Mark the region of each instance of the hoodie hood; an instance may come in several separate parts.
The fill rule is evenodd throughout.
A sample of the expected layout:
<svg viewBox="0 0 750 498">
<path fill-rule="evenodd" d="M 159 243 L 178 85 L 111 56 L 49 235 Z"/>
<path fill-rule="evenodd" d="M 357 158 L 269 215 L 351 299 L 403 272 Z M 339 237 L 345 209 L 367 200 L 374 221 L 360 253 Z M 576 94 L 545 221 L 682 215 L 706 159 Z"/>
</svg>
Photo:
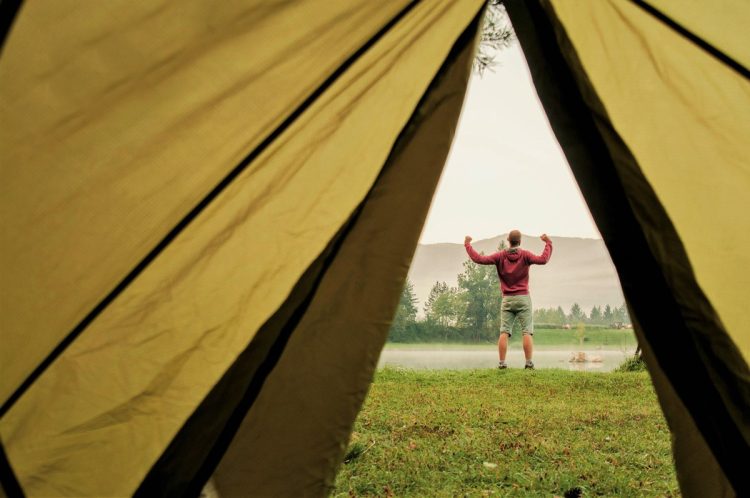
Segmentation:
<svg viewBox="0 0 750 498">
<path fill-rule="evenodd" d="M 513 262 L 518 261 L 521 257 L 521 248 L 519 247 L 512 247 L 514 248 L 507 249 L 506 252 L 506 257 L 509 261 Z"/>
</svg>

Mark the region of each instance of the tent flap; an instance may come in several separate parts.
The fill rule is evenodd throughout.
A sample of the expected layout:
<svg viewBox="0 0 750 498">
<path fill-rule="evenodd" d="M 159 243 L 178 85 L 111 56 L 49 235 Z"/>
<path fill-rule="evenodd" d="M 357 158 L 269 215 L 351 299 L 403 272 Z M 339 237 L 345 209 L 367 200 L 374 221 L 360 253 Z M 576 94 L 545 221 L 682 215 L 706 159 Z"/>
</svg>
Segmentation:
<svg viewBox="0 0 750 498">
<path fill-rule="evenodd" d="M 38 293 L 35 306 L 20 307 L 13 319 L 19 328 L 47 331 L 30 341 L 41 352 L 65 333 L 68 324 L 33 307 L 75 304 L 74 315 L 87 308 L 114 275 L 129 271 L 139 251 L 118 239 L 119 230 L 145 249 L 187 211 L 192 217 L 51 362 L 0 419 L 0 431 L 8 458 L 25 492 L 34 495 L 108 495 L 159 490 L 177 494 L 196 485 L 197 473 L 217 457 L 210 455 L 224 432 L 227 419 L 241 412 L 247 389 L 236 389 L 212 427 L 186 429 L 186 424 L 242 356 L 259 332 L 263 334 L 244 371 L 254 378 L 244 380 L 256 389 L 274 361 L 263 344 L 276 345 L 278 330 L 263 328 L 297 290 L 311 283 L 305 272 L 317 266 L 373 187 L 398 137 L 457 40 L 483 5 L 479 0 L 468 2 L 389 2 L 386 8 L 367 2 L 296 3 L 277 6 L 247 4 L 248 12 L 215 11 L 206 3 L 191 4 L 197 23 L 189 26 L 184 15 L 174 16 L 176 34 L 163 27 L 161 36 L 173 35 L 199 53 L 180 52 L 143 79 L 108 86 L 94 80 L 100 107 L 75 97 L 83 89 L 72 85 L 68 97 L 58 102 L 62 113 L 79 104 L 73 122 L 41 121 L 54 129 L 54 144 L 83 155 L 65 154 L 50 177 L 21 202 L 21 187 L 41 166 L 17 166 L 33 141 L 41 139 L 40 124 L 25 120 L 12 96 L 23 97 L 31 107 L 53 104 L 41 90 L 24 93 L 12 67 L 23 67 L 23 48 L 32 35 L 11 38 L 0 68 L 5 110 L 18 119 L 18 127 L 3 135 L 13 175 L 2 204 L 19 212 L 49 191 L 55 195 L 26 214 L 27 231 L 12 216 L 4 233 L 19 248 L 42 235 L 49 223 L 59 225 L 35 251 L 5 251 L 3 262 L 23 282 L 25 259 L 70 258 L 81 253 L 75 264 L 54 266 L 58 277 L 45 266 L 21 287 Z M 106 30 L 114 10 L 130 21 L 140 15 L 113 1 L 88 10 L 86 19 L 74 8 L 59 28 L 91 34 L 72 62 L 52 76 L 65 79 L 96 66 L 96 57 L 138 38 L 131 30 Z M 155 154 L 100 155 L 107 143 L 101 125 L 121 141 L 132 138 L 127 133 L 144 133 Z M 461 100 L 441 123 L 440 147 L 429 166 L 441 169 Z M 187 128 L 161 133 L 170 122 L 165 113 L 194 115 L 183 125 L 212 124 L 206 135 Z M 183 98 L 163 101 L 159 112 L 132 114 L 147 101 L 163 98 L 160 81 Z M 173 442 L 205 428 L 203 443 L 188 446 L 189 454 L 165 453 Z M 16 28 L 43 24 L 51 13 L 42 8 L 24 10 Z M 312 30 L 280 36 L 272 30 L 293 27 L 310 15 Z M 235 173 L 208 199 L 204 194 L 218 184 L 209 176 L 228 169 Z M 33 361 L 35 354 L 16 354 L 21 358 L 13 377 L 3 379 L 6 387 Z M 269 50 L 243 67 L 247 44 Z M 58 298 L 55 278 L 77 283 Z M 144 121 L 131 130 L 112 115 Z M 144 19 L 131 28 L 154 36 Z M 60 196 L 67 196 L 61 213 L 50 209 Z M 226 63 L 232 71 L 218 76 L 210 70 Z M 50 169 L 49 158 L 40 154 L 31 158 Z M 199 42 L 187 25 L 212 38 Z M 132 62 L 137 66 L 146 53 L 140 45 Z M 300 53 L 282 57 L 289 47 L 304 46 Z M 146 19 L 162 19 L 163 10 L 146 13 Z M 160 194 L 149 201 L 140 195 L 153 189 Z M 201 78 L 207 87 L 193 88 L 191 78 Z M 216 100 L 214 82 L 229 101 Z M 10 310 L 20 291 L 2 302 Z M 336 433 L 327 435 L 339 443 L 348 434 Z M 393 312 L 387 299 L 376 308 Z M 180 190 L 185 177 L 194 191 Z M 240 128 L 222 129 L 227 119 Z M 25 312 L 46 323 L 23 319 Z M 96 139 L 88 148 L 76 141 Z M 220 154 L 233 138 L 235 148 Z M 170 473 L 173 464 L 187 474 Z M 30 225 L 30 215 L 36 215 L 40 224 Z M 90 287 L 89 274 L 100 283 Z M 138 67 L 124 69 L 133 77 Z M 199 150 L 178 152 L 181 146 Z M 53 214 L 39 217 L 40 209 Z M 26 237 L 20 243 L 11 234 Z"/>
<path fill-rule="evenodd" d="M 681 196 L 692 187 L 684 181 L 671 182 L 672 194 L 654 186 L 643 164 L 655 164 L 668 168 L 675 159 L 639 157 L 610 113 L 614 109 L 643 106 L 655 108 L 652 82 L 641 88 L 639 77 L 623 74 L 614 82 L 617 72 L 643 68 L 643 42 L 626 42 L 618 37 L 619 29 L 629 30 L 634 25 L 610 18 L 606 23 L 607 29 L 589 30 L 596 15 L 589 10 L 606 9 L 609 2 L 587 4 L 583 9 L 564 2 L 508 2 L 508 9 L 528 61 L 537 90 L 555 132 L 617 268 L 626 298 L 637 320 L 639 337 L 654 351 L 652 371 L 662 371 L 687 410 L 675 405 L 666 405 L 668 397 L 660 395 L 665 412 L 694 419 L 696 424 L 682 423 L 672 426 L 676 439 L 705 438 L 707 445 L 675 445 L 675 452 L 693 450 L 692 459 L 718 460 L 719 466 L 706 464 L 705 469 L 721 469 L 737 493 L 747 485 L 745 474 L 734 455 L 748 453 L 748 366 L 735 339 L 742 345 L 747 334 L 733 326 L 731 334 L 716 311 L 717 300 L 706 295 L 700 277 L 702 268 L 696 267 L 691 242 L 682 230 L 686 225 L 673 223 L 674 212 L 679 213 Z M 645 126 L 641 109 L 638 136 L 659 149 L 665 146 L 653 137 L 672 133 L 674 143 L 685 139 L 659 121 L 673 119 L 668 113 L 648 113 L 650 126 Z M 587 59 L 572 40 L 570 28 L 575 34 L 588 33 L 592 49 L 603 42 L 596 37 L 611 34 L 620 48 L 603 49 L 600 58 Z M 592 79 L 592 72 L 610 75 L 613 92 L 602 95 L 602 89 Z M 581 22 L 572 29 L 556 17 L 561 4 L 567 15 Z M 699 47 L 687 50 L 696 57 L 708 57 Z M 640 62 L 636 65 L 626 64 L 631 50 Z M 696 427 L 701 436 L 679 431 Z M 728 175 L 736 175 L 731 162 L 725 166 Z M 693 117 L 687 123 L 700 123 L 702 119 Z M 677 34 L 680 43 L 691 43 Z M 743 278 L 740 271 L 733 278 Z M 676 457 L 678 465 L 684 458 Z"/>
</svg>

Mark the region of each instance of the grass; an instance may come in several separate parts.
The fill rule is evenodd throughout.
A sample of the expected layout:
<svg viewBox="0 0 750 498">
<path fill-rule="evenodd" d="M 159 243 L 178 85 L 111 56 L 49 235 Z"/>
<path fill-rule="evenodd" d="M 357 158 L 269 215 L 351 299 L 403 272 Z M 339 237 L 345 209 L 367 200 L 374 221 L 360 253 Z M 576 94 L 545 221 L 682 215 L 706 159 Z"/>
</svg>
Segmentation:
<svg viewBox="0 0 750 498">
<path fill-rule="evenodd" d="M 388 369 L 379 371 L 355 426 L 346 459 L 337 477 L 333 496 L 562 496 L 579 488 L 583 496 L 675 496 L 679 494 L 673 468 L 668 430 L 646 372 L 594 374 L 554 370 L 408 371 Z"/>
<path fill-rule="evenodd" d="M 632 330 L 626 329 L 589 329 L 585 331 L 583 344 L 584 348 L 601 347 L 613 349 L 628 348 L 635 348 L 637 344 L 635 336 Z M 576 335 L 576 330 L 550 329 L 536 329 L 534 336 L 534 345 L 538 348 L 555 348 L 581 345 Z M 476 348 L 481 349 L 485 348 L 492 343 L 401 343 L 389 342 L 386 347 L 394 349 L 418 349 L 428 347 L 449 349 L 453 348 L 470 349 Z M 510 347 L 521 347 L 521 334 L 514 334 L 510 340 Z"/>
</svg>

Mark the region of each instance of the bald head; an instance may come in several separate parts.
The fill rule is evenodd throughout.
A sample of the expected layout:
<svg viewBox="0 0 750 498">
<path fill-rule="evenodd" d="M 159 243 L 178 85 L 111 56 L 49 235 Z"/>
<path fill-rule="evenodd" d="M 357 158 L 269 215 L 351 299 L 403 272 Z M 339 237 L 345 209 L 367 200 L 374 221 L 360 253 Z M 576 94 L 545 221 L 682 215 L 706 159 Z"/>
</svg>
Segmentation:
<svg viewBox="0 0 750 498">
<path fill-rule="evenodd" d="M 508 242 L 510 243 L 511 247 L 515 247 L 520 245 L 521 241 L 521 235 L 520 231 L 516 230 L 511 230 L 508 236 Z"/>
</svg>

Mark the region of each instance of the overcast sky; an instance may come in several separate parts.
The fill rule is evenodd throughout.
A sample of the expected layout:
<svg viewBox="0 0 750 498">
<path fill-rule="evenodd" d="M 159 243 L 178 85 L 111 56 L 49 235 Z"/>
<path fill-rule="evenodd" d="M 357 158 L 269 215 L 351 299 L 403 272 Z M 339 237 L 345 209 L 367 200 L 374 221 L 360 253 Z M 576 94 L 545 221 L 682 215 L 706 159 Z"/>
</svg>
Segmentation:
<svg viewBox="0 0 750 498">
<path fill-rule="evenodd" d="M 515 43 L 513 47 L 500 51 L 495 59 L 500 63 L 481 78 L 472 76 L 453 146 L 430 210 L 420 243 L 453 242 L 462 244 L 465 234 L 480 239 L 492 237 L 516 228 L 525 234 L 536 235 L 546 232 L 551 236 L 563 236 L 601 238 L 592 220 L 536 95 L 519 44 Z"/>
</svg>

